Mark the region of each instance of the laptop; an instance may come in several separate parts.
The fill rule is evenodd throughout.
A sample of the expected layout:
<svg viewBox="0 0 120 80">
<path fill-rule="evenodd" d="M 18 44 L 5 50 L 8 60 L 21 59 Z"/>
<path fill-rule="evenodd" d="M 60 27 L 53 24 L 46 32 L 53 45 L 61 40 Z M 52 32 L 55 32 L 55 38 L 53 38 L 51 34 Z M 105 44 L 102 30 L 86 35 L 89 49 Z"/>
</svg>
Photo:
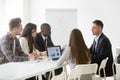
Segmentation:
<svg viewBox="0 0 120 80">
<path fill-rule="evenodd" d="M 58 60 L 61 56 L 62 55 L 61 48 L 60 46 L 55 46 L 51 47 L 47 47 L 47 51 L 49 59 L 50 58 L 52 58 L 52 60 Z"/>
</svg>

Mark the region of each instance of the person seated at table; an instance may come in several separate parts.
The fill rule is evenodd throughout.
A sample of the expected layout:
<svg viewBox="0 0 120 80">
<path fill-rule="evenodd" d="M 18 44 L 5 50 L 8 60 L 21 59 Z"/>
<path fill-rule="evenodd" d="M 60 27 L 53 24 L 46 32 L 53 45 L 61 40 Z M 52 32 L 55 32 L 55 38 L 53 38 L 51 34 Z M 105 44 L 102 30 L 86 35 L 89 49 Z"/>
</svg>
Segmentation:
<svg viewBox="0 0 120 80">
<path fill-rule="evenodd" d="M 38 33 L 37 34 L 35 38 L 35 41 L 37 45 L 38 50 L 41 51 L 47 51 L 47 47 L 53 47 L 54 45 L 51 38 L 51 26 L 47 23 L 43 23 L 40 27 L 41 31 Z"/>
<path fill-rule="evenodd" d="M 37 49 L 40 51 L 47 51 L 47 47 L 53 47 L 54 45 L 54 44 L 51 38 L 51 26 L 47 23 L 42 23 L 44 24 L 41 24 L 40 28 L 42 30 L 38 33 L 37 34 L 35 38 L 35 41 L 37 45 Z M 58 68 L 60 69 L 55 70 L 55 75 L 57 75 L 61 73 L 62 72 L 62 68 Z M 45 80 L 49 80 L 47 79 L 49 75 L 49 71 L 46 75 L 46 79 L 42 79 Z"/>
<path fill-rule="evenodd" d="M 33 53 L 29 55 L 27 55 L 22 51 L 19 40 L 18 39 L 16 36 L 21 34 L 22 30 L 22 28 L 21 19 L 19 18 L 12 18 L 9 22 L 9 32 L 7 32 L 2 38 L 1 36 L 0 43 L 0 64 L 11 62 L 16 62 L 27 61 L 31 58 L 36 56 L 33 54 Z"/>
<path fill-rule="evenodd" d="M 40 51 L 35 48 L 37 47 L 34 41 L 34 39 L 36 35 L 37 34 L 36 29 L 37 28 L 35 24 L 31 23 L 27 23 L 29 24 L 26 24 L 24 28 L 21 36 L 19 40 L 20 40 L 20 44 L 22 48 L 23 51 L 28 55 L 32 53 L 35 53 L 36 54 L 36 58 L 34 59 L 36 59 L 42 56 L 47 56 L 47 54 L 44 50 L 44 52 L 38 52 Z M 32 77 L 27 79 L 25 80 L 36 80 L 36 77 Z"/>
<path fill-rule="evenodd" d="M 37 33 L 36 28 L 37 28 L 35 24 L 31 23 L 27 23 L 29 24 L 26 24 L 23 31 L 21 36 L 19 40 L 20 40 L 20 44 L 22 48 L 23 51 L 28 55 L 32 53 L 36 53 L 38 59 L 40 56 L 47 56 L 47 55 L 46 51 L 42 52 L 38 52 L 40 51 L 35 48 L 37 47 L 34 40 L 34 39 Z"/>
<path fill-rule="evenodd" d="M 61 56 L 57 62 L 58 67 L 60 65 L 61 65 L 66 61 L 67 61 L 70 67 L 70 69 L 76 68 L 75 67 L 76 65 L 83 64 L 89 64 L 91 59 L 90 52 L 85 43 L 81 32 L 79 29 L 73 29 L 70 35 L 69 45 L 67 46 L 63 52 L 63 55 Z M 89 75 L 85 75 L 80 77 L 82 78 L 79 80 L 92 80 L 92 78 L 88 76 L 91 76 Z"/>
</svg>

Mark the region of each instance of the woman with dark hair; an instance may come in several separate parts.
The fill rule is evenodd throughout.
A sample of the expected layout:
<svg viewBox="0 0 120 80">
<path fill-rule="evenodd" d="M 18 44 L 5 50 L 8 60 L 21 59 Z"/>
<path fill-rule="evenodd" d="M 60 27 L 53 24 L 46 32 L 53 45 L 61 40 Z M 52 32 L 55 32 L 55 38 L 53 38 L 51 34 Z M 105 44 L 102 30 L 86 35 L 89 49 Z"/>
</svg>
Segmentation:
<svg viewBox="0 0 120 80">
<path fill-rule="evenodd" d="M 32 23 L 29 23 L 25 25 L 24 29 L 20 38 L 20 44 L 22 48 L 22 49 L 25 53 L 29 55 L 29 54 L 34 53 L 36 53 L 36 57 L 45 56 L 48 54 L 45 52 L 39 52 L 37 49 L 37 47 L 35 43 L 34 39 L 37 33 L 36 30 L 37 26 L 36 25 Z"/>
<path fill-rule="evenodd" d="M 63 54 L 57 62 L 57 65 L 61 65 L 62 64 L 66 61 L 67 61 L 70 67 L 70 70 L 74 68 L 76 65 L 81 64 L 89 64 L 90 62 L 91 57 L 90 56 L 90 52 L 85 43 L 81 32 L 79 29 L 73 29 L 70 35 L 69 45 L 67 46 L 63 52 Z M 87 78 L 89 76 L 86 75 L 84 76 L 82 77 L 84 78 L 80 77 L 83 78 L 79 80 L 91 80 Z M 89 78 L 91 78 L 90 76 Z"/>
</svg>

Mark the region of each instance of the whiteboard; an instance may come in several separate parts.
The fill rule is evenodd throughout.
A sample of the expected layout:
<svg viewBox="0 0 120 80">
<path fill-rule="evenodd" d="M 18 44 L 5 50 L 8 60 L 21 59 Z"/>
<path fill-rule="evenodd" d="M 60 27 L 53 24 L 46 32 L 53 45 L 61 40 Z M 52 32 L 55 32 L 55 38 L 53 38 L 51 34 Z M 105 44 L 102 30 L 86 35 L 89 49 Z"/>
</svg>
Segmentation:
<svg viewBox="0 0 120 80">
<path fill-rule="evenodd" d="M 69 40 L 69 36 L 71 31 L 73 28 L 77 28 L 77 9 L 46 9 L 46 21 L 49 25 L 50 23 L 51 28 L 51 32 L 52 32 L 51 36 L 54 44 L 57 45 L 61 45 L 68 44 Z"/>
</svg>

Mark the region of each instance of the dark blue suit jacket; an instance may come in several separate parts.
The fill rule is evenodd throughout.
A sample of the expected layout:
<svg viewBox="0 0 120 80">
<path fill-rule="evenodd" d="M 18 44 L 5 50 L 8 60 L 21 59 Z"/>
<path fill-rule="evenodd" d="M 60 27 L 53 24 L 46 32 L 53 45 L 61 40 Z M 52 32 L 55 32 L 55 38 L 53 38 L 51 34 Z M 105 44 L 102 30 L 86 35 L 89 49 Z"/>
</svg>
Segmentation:
<svg viewBox="0 0 120 80">
<path fill-rule="evenodd" d="M 45 43 L 42 37 L 41 32 L 37 34 L 35 38 L 35 42 L 37 46 L 37 49 L 40 51 L 45 51 L 46 49 Z M 55 45 L 53 43 L 50 36 L 48 36 L 47 41 L 47 47 L 51 47 Z"/>
<path fill-rule="evenodd" d="M 90 50 L 90 51 L 92 55 L 91 54 L 92 60 L 91 58 L 91 63 L 97 63 L 99 68 L 100 65 L 102 60 L 106 58 L 107 56 L 109 58 L 107 63 L 106 66 L 105 70 L 106 72 L 106 76 L 112 76 L 113 75 L 112 68 L 113 58 L 111 44 L 109 39 L 102 33 L 98 40 L 97 46 L 95 51 L 94 46 L 94 44 L 91 45 Z M 103 76 L 103 71 L 101 71 L 101 75 Z"/>
</svg>

